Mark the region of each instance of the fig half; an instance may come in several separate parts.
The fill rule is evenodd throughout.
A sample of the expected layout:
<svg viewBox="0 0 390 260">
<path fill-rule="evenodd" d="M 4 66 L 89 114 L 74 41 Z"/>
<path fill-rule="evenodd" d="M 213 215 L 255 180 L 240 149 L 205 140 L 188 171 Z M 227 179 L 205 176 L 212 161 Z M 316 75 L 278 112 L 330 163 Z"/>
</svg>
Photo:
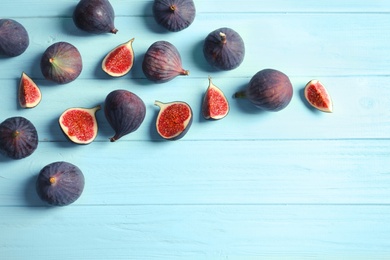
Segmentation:
<svg viewBox="0 0 390 260">
<path fill-rule="evenodd" d="M 41 200 L 53 206 L 65 206 L 70 204 L 76 201 L 81 195 L 84 189 L 85 181 L 84 176 L 82 172 L 76 165 L 66 162 L 62 161 L 57 161 L 59 162 L 54 162 L 47 165 L 43 168 L 41 170 L 36 181 L 36 189 L 37 193 Z"/>
<path fill-rule="evenodd" d="M 153 7 L 153 15 L 155 19 L 158 24 L 164 27 L 168 30 L 173 32 L 177 32 L 182 30 L 190 26 L 195 19 L 196 11 L 195 6 L 193 0 L 154 0 Z"/>
<path fill-rule="evenodd" d="M 129 91 L 125 90 L 114 90 L 108 94 L 105 100 L 105 105 L 104 110 L 106 119 L 115 132 L 114 136 L 110 138 L 110 142 L 115 142 L 125 135 L 129 134 L 137 130 L 141 125 L 144 120 L 146 113 L 146 107 L 143 101 L 140 97 L 133 93 Z"/>
<path fill-rule="evenodd" d="M 37 106 L 40 102 L 42 97 L 40 89 L 36 84 L 26 73 L 22 72 L 22 73 L 19 84 L 18 93 L 18 99 L 19 103 L 22 108 L 32 108 Z"/>
<path fill-rule="evenodd" d="M 79 144 L 88 144 L 92 142 L 96 138 L 98 131 L 98 127 L 97 120 L 95 115 L 97 111 L 101 109 L 100 105 L 93 108 L 70 108 L 66 110 L 60 115 L 59 120 L 59 124 L 63 133 L 67 136 L 68 139 L 74 143 Z"/>
<path fill-rule="evenodd" d="M 227 99 L 221 89 L 214 85 L 211 79 L 211 77 L 209 77 L 209 85 L 205 93 L 204 98 L 202 104 L 202 114 L 205 119 L 214 119 L 216 120 L 224 118 L 228 113 L 229 111 L 229 104 Z"/>
<path fill-rule="evenodd" d="M 38 145 L 38 134 L 36 129 L 32 122 L 25 118 L 20 116 L 7 118 L 0 125 L 0 152 L 13 159 L 21 159 L 30 156 L 36 149 Z"/>
<path fill-rule="evenodd" d="M 156 128 L 159 135 L 165 139 L 172 140 L 177 140 L 183 137 L 188 131 L 192 123 L 193 115 L 191 107 L 186 103 L 181 101 L 177 101 L 165 103 L 159 101 L 155 101 L 155 105 L 160 108 L 156 121 Z"/>
<path fill-rule="evenodd" d="M 331 113 L 333 112 L 333 103 L 330 95 L 323 84 L 318 80 L 310 80 L 306 85 L 304 89 L 304 95 L 309 104 L 315 108 L 321 111 Z"/>
<path fill-rule="evenodd" d="M 257 107 L 264 110 L 276 112 L 281 110 L 285 108 L 290 102 L 292 98 L 293 94 L 293 88 L 290 80 L 288 76 L 282 72 L 274 69 L 265 69 L 256 73 L 251 79 L 248 85 L 245 90 L 239 91 L 234 94 L 234 98 L 246 98 L 253 104 Z"/>
<path fill-rule="evenodd" d="M 82 70 L 82 60 L 81 55 L 77 48 L 73 45 L 67 42 L 57 42 L 48 47 L 45 51 L 42 56 L 40 65 L 42 73 L 46 79 L 50 80 L 59 84 L 65 84 L 70 82 L 76 79 L 80 74 Z"/>
<path fill-rule="evenodd" d="M 169 42 L 165 41 L 157 41 L 150 46 L 146 52 L 143 60 L 142 67 L 143 71 L 145 75 L 148 79 L 157 83 L 163 83 L 171 80 L 176 77 L 180 75 L 189 75 L 189 71 L 182 68 L 182 64 L 181 57 L 177 49 L 174 45 Z"/>
<path fill-rule="evenodd" d="M 131 40 L 116 47 L 107 54 L 103 60 L 102 65 L 102 69 L 109 75 L 114 77 L 118 77 L 126 75 L 131 69 L 134 63 L 134 52 L 132 46 L 134 39 L 133 37 Z"/>
</svg>

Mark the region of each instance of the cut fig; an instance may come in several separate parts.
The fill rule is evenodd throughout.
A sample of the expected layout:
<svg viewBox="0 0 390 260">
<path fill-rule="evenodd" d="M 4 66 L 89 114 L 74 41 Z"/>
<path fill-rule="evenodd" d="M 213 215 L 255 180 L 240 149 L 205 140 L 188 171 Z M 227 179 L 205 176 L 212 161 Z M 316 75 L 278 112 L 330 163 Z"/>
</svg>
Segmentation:
<svg viewBox="0 0 390 260">
<path fill-rule="evenodd" d="M 176 77 L 180 75 L 189 75 L 189 71 L 182 68 L 182 62 L 181 57 L 177 49 L 174 45 L 169 42 L 165 41 L 157 41 L 150 46 L 145 54 L 142 65 L 142 69 L 145 75 L 148 79 L 157 83 L 163 83 L 171 80 Z"/>
<path fill-rule="evenodd" d="M 54 162 L 47 165 L 43 168 L 41 170 L 36 181 L 36 190 L 38 195 L 41 200 L 53 206 L 66 206 L 76 201 L 81 195 L 83 191 L 85 185 L 85 181 L 84 176 L 82 172 L 76 165 L 66 162 L 62 161 L 57 161 L 59 162 Z"/>
<path fill-rule="evenodd" d="M 134 53 L 132 45 L 134 38 L 127 42 L 120 45 L 116 47 L 105 56 L 102 63 L 102 69 L 109 75 L 114 77 L 118 77 L 126 75 L 131 69 L 133 65 L 134 61 Z"/>
<path fill-rule="evenodd" d="M 318 80 L 310 80 L 306 85 L 304 91 L 304 95 L 309 104 L 315 108 L 321 111 L 331 113 L 333 112 L 333 105 L 332 100 L 328 92 L 322 83 Z"/>
<path fill-rule="evenodd" d="M 211 77 L 209 77 L 209 85 L 205 93 L 202 105 L 202 114 L 205 119 L 214 119 L 216 120 L 224 118 L 228 113 L 229 111 L 229 104 L 227 99 L 221 89 L 214 85 L 211 79 Z"/>
<path fill-rule="evenodd" d="M 183 137 L 188 131 L 192 123 L 193 117 L 192 109 L 187 103 L 180 101 L 176 101 L 167 103 L 163 103 L 159 101 L 155 101 L 155 105 L 157 105 L 160 109 L 156 121 L 156 125 L 157 131 L 161 137 L 165 139 L 172 140 L 177 140 Z"/>
<path fill-rule="evenodd" d="M 22 108 L 32 108 L 37 106 L 40 102 L 42 97 L 41 92 L 39 88 L 36 84 L 27 74 L 23 72 L 20 79 L 18 91 L 18 97 L 19 103 Z"/>
<path fill-rule="evenodd" d="M 92 142 L 96 138 L 98 130 L 98 126 L 95 114 L 102 107 L 99 105 L 93 108 L 70 108 L 64 111 L 59 118 L 59 124 L 63 133 L 67 136 L 69 140 L 77 144 L 88 144 Z"/>
<path fill-rule="evenodd" d="M 8 118 L 0 124 L 0 152 L 12 159 L 21 159 L 30 156 L 36 149 L 38 145 L 38 134 L 36 129 L 34 125 L 27 119 L 23 117 L 18 116 Z"/>
</svg>

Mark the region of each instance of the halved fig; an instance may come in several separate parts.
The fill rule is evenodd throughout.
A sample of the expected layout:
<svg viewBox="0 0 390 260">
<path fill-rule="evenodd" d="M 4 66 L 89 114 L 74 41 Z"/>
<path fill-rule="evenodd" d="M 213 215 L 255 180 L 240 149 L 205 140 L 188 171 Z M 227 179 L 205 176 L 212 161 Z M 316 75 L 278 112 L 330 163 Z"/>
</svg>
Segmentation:
<svg viewBox="0 0 390 260">
<path fill-rule="evenodd" d="M 96 138 L 98 130 L 98 126 L 95 114 L 102 107 L 99 105 L 93 108 L 70 108 L 64 111 L 59 118 L 59 124 L 63 133 L 67 136 L 69 140 L 77 144 L 88 144 L 92 142 Z"/>
<path fill-rule="evenodd" d="M 33 80 L 24 72 L 22 72 L 22 73 L 19 84 L 18 93 L 18 97 L 19 103 L 22 108 L 32 108 L 37 106 L 40 102 L 42 97 L 41 92 L 39 88 Z"/>
<path fill-rule="evenodd" d="M 161 137 L 165 138 L 163 139 L 176 140 L 182 138 L 188 131 L 192 123 L 193 115 L 191 107 L 186 103 L 181 101 L 177 101 L 165 103 L 159 101 L 155 101 L 155 105 L 160 108 L 156 121 L 156 125 L 157 131 Z"/>
<path fill-rule="evenodd" d="M 229 104 L 227 99 L 221 89 L 214 85 L 211 79 L 211 77 L 209 77 L 209 85 L 204 96 L 204 97 L 202 105 L 202 114 L 205 119 L 221 119 L 225 117 L 228 113 L 229 111 Z"/>
<path fill-rule="evenodd" d="M 134 61 L 134 52 L 132 46 L 134 39 L 133 38 L 127 42 L 123 43 L 116 47 L 107 54 L 103 60 L 102 65 L 102 69 L 109 75 L 114 77 L 118 77 L 126 75 L 131 69 L 133 65 Z"/>
<path fill-rule="evenodd" d="M 321 111 L 331 113 L 333 112 L 333 105 L 332 100 L 328 92 L 322 83 L 318 80 L 310 80 L 306 85 L 304 91 L 304 95 L 306 99 L 309 103 L 311 105 L 315 108 Z"/>
</svg>

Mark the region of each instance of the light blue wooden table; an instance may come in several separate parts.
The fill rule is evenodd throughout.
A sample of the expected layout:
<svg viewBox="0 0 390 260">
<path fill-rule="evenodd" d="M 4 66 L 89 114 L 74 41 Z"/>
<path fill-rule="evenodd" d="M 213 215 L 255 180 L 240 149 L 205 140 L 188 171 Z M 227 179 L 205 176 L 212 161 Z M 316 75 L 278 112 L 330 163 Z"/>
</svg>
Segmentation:
<svg viewBox="0 0 390 260">
<path fill-rule="evenodd" d="M 386 0 L 270 1 L 246 0 L 240 1 L 196 0 L 197 15 L 193 25 L 179 33 L 167 33 L 156 24 L 152 16 L 151 1 L 111 0 L 116 13 L 115 25 L 120 31 L 115 35 L 90 35 L 77 30 L 70 18 L 77 0 L 6 1 L 0 4 L 0 18 L 14 18 L 25 26 L 30 36 L 30 46 L 22 56 L 9 59 L 0 58 L 1 121 L 10 116 L 21 115 L 31 120 L 37 127 L 40 142 L 36 153 L 18 162 L 0 156 L 0 259 L 228 259 L 287 258 L 390 259 L 390 2 Z M 57 124 L 58 116 L 69 107 L 91 107 L 103 103 L 106 95 L 114 89 L 127 89 L 139 95 L 145 102 L 147 110 L 145 121 L 137 131 L 114 143 L 107 141 L 114 134 L 100 110 L 97 114 L 100 129 L 96 140 L 90 145 L 78 146 L 67 141 Z M 76 164 L 85 173 L 86 187 L 79 200 L 67 207 L 48 207 L 37 198 L 34 185 L 38 173 L 46 164 L 62 160 Z M 265 68 L 274 68 L 282 71 L 290 77 L 294 87 L 294 97 L 286 109 L 276 113 L 258 111 L 245 100 L 234 100 L 232 94 L 245 86 L 256 72 Z M 211 30 L 227 26 L 239 31 L 245 42 L 247 55 L 242 65 L 233 71 L 217 72 L 210 69 L 201 53 L 203 40 Z M 84 67 L 79 79 L 66 85 L 54 85 L 44 79 L 39 68 L 40 57 L 48 46 L 57 41 L 68 41 L 79 49 L 83 57 Z M 183 66 L 191 71 L 190 76 L 177 78 L 167 83 L 155 85 L 146 80 L 141 69 L 142 58 L 148 46 L 158 40 L 168 40 L 176 46 L 182 55 Z M 158 109 L 153 103 L 156 99 L 163 101 L 187 101 L 194 110 L 194 123 L 184 138 L 176 142 L 164 141 L 157 135 L 154 125 Z M 109 78 L 100 69 L 101 60 L 110 49 L 134 37 L 135 66 L 127 77 Z M 220 121 L 205 121 L 200 114 L 201 101 L 208 84 L 208 75 L 228 96 L 231 107 L 229 115 Z M 323 82 L 334 100 L 334 113 L 328 114 L 311 109 L 301 96 L 305 83 L 315 78 Z M 22 70 L 31 76 L 41 88 L 43 100 L 36 108 L 26 111 L 17 106 L 17 86 Z"/>
</svg>

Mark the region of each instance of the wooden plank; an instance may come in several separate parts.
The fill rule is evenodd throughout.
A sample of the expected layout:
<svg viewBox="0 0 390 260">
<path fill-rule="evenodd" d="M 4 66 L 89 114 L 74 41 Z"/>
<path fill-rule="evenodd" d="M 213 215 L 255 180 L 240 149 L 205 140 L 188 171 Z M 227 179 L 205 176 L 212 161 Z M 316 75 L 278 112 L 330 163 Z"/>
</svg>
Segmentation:
<svg viewBox="0 0 390 260">
<path fill-rule="evenodd" d="M 386 206 L 343 206 L 260 205 L 224 206 L 218 205 L 202 206 L 154 206 L 121 206 L 71 207 L 54 209 L 21 207 L 13 208 L 2 208 L 0 216 L 0 249 L 5 259 L 25 259 L 26 255 L 39 259 L 51 259 L 55 258 L 68 259 L 187 259 L 191 258 L 214 259 L 238 258 L 251 259 L 309 258 L 334 259 L 385 259 L 390 255 L 389 224 L 390 208 Z"/>
<path fill-rule="evenodd" d="M 338 13 L 342 12 L 355 13 L 361 13 L 363 9 L 365 13 L 376 12 L 389 12 L 390 9 L 387 0 L 377 0 L 373 1 L 357 0 L 315 2 L 308 0 L 302 0 L 293 2 L 286 0 L 277 0 L 270 2 L 252 0 L 248 0 L 238 5 L 234 2 L 228 2 L 220 0 L 209 1 L 205 0 L 195 0 L 197 14 L 210 13 L 268 13 L 273 12 L 282 13 L 286 13 L 333 12 Z M 3 2 L 0 10 L 1 17 L 29 17 L 33 14 L 40 17 L 71 17 L 74 9 L 78 1 L 58 0 L 54 2 L 49 0 L 38 1 L 30 0 L 23 0 L 19 1 L 7 1 Z M 144 0 L 110 0 L 117 17 L 126 16 L 152 16 L 152 1 Z"/>
<path fill-rule="evenodd" d="M 0 79 L 13 79 L 20 76 L 23 70 L 35 79 L 43 79 L 39 66 L 41 56 L 45 49 L 54 42 L 65 41 L 72 43 L 80 50 L 83 58 L 83 70 L 79 78 L 92 79 L 111 79 L 101 71 L 101 61 L 112 48 L 135 37 L 133 45 L 136 57 L 134 68 L 126 78 L 141 79 L 145 78 L 141 68 L 143 56 L 149 46 L 155 41 L 166 40 L 174 44 L 181 54 L 184 68 L 190 70 L 190 78 L 203 78 L 211 73 L 223 77 L 251 77 L 258 71 L 265 68 L 279 69 L 290 76 L 366 76 L 388 75 L 390 61 L 386 58 L 389 51 L 390 41 L 388 37 L 390 23 L 387 14 L 362 14 L 358 15 L 332 14 L 270 14 L 264 16 L 253 14 L 230 15 L 229 22 L 220 23 L 227 15 L 217 15 L 205 14 L 200 16 L 192 28 L 178 33 L 163 33 L 157 26 L 153 18 L 127 17 L 118 17 L 117 26 L 120 30 L 117 35 L 93 35 L 84 33 L 77 29 L 70 18 L 24 18 L 18 19 L 30 33 L 31 42 L 29 47 L 23 55 L 10 59 L 0 59 Z M 226 26 L 235 29 L 240 33 L 246 44 L 246 56 L 241 66 L 234 70 L 221 72 L 213 70 L 205 61 L 202 51 L 204 39 L 211 30 Z"/>
<path fill-rule="evenodd" d="M 354 204 L 389 204 L 390 167 L 388 161 L 389 140 L 314 140 L 310 141 L 240 141 L 144 142 L 95 143 L 89 146 L 72 146 L 65 143 L 40 143 L 36 153 L 20 161 L 11 161 L 3 159 L 1 163 L 0 188 L 0 206 L 34 206 L 43 204 L 36 195 L 35 182 L 38 173 L 46 164 L 56 161 L 67 161 L 79 166 L 85 174 L 86 186 L 83 195 L 75 204 L 82 205 L 96 205 L 195 204 Z"/>
<path fill-rule="evenodd" d="M 54 141 L 67 142 L 59 127 L 58 120 L 61 113 L 70 107 L 92 107 L 99 104 L 104 108 L 104 100 L 108 93 L 115 89 L 126 89 L 135 93 L 143 99 L 146 105 L 147 111 L 145 120 L 138 130 L 122 139 L 130 141 L 139 140 L 148 142 L 162 140 L 156 133 L 155 124 L 156 117 L 159 110 L 154 104 L 155 99 L 165 102 L 177 100 L 185 101 L 191 105 L 194 113 L 193 123 L 184 140 L 246 140 L 313 139 L 317 138 L 326 139 L 387 138 L 390 131 L 388 112 L 390 91 L 387 77 L 319 77 L 330 93 L 334 103 L 334 113 L 330 114 L 320 112 L 309 106 L 302 93 L 305 85 L 310 77 L 290 77 L 294 87 L 294 94 L 291 102 L 288 107 L 281 111 L 276 113 L 259 110 L 246 100 L 237 100 L 232 97 L 235 92 L 243 88 L 250 80 L 246 78 L 228 78 L 216 76 L 213 80 L 214 84 L 220 87 L 225 93 L 230 104 L 230 111 L 227 117 L 219 121 L 206 121 L 201 114 L 201 106 L 203 95 L 209 83 L 206 74 L 203 79 L 197 79 L 179 78 L 166 85 L 149 85 L 147 80 L 130 80 L 126 78 L 101 81 L 80 79 L 65 86 L 48 86 L 41 80 L 35 81 L 40 85 L 43 97 L 41 103 L 35 108 L 28 110 L 20 109 L 17 103 L 17 89 L 18 79 L 8 80 L 0 80 L 0 85 L 3 86 L 2 99 L 0 103 L 0 122 L 8 117 L 19 115 L 30 119 L 38 129 L 40 141 Z M 101 110 L 97 112 L 99 131 L 96 141 L 106 142 L 114 133 Z"/>
</svg>

